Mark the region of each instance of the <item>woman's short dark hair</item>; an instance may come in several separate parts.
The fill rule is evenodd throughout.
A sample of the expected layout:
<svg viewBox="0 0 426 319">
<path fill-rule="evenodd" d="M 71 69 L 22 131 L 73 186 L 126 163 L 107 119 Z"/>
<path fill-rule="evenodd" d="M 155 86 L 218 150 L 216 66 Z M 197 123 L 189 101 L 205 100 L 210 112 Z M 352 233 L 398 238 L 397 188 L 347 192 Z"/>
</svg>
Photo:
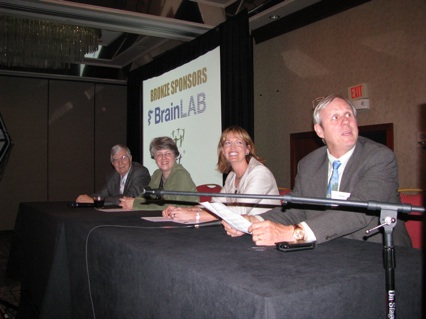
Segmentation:
<svg viewBox="0 0 426 319">
<path fill-rule="evenodd" d="M 154 160 L 157 151 L 165 149 L 168 150 L 172 151 L 174 153 L 175 157 L 178 157 L 180 153 L 179 152 L 176 144 L 174 140 L 169 137 L 164 136 L 162 137 L 158 137 L 153 139 L 150 144 L 150 150 L 151 158 L 153 158 Z"/>
</svg>

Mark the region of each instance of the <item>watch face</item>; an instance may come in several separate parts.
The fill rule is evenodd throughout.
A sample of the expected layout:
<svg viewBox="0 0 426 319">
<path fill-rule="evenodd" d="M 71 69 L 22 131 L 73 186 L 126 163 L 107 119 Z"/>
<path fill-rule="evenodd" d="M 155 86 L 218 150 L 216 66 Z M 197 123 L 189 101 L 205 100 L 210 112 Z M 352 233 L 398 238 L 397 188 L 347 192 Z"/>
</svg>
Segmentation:
<svg viewBox="0 0 426 319">
<path fill-rule="evenodd" d="M 294 238 L 297 240 L 303 240 L 304 238 L 305 233 L 303 229 L 299 227 L 296 227 L 296 225 L 293 233 Z"/>
</svg>

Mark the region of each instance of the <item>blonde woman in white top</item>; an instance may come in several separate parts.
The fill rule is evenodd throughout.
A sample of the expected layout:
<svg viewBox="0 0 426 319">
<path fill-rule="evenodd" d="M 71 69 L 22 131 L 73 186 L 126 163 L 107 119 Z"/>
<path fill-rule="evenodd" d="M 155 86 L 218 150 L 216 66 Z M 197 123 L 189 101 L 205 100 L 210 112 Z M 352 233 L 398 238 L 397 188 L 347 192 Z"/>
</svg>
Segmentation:
<svg viewBox="0 0 426 319">
<path fill-rule="evenodd" d="M 221 193 L 256 194 L 279 195 L 278 188 L 274 177 L 270 170 L 261 163 L 265 162 L 256 154 L 255 146 L 248 132 L 239 126 L 231 126 L 223 131 L 218 144 L 218 159 L 217 168 L 221 173 L 228 174 Z M 282 205 L 280 200 L 240 198 L 218 197 L 213 197 L 211 202 L 220 202 L 224 203 L 234 211 L 239 214 L 257 215 L 267 211 L 274 207 Z M 179 221 L 193 221 L 196 219 L 202 222 L 217 220 L 217 217 L 197 206 L 189 208 L 175 207 L 171 206 L 163 211 L 163 216 Z"/>
</svg>

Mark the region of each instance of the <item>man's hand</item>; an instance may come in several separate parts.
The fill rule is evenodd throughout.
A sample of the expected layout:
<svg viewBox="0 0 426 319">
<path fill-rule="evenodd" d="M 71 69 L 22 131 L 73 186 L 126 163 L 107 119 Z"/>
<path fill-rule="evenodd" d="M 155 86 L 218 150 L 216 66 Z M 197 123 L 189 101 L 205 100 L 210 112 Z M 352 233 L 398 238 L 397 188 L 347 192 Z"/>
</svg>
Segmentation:
<svg viewBox="0 0 426 319">
<path fill-rule="evenodd" d="M 86 194 L 82 195 L 79 195 L 76 200 L 77 203 L 94 203 L 94 199 Z"/>
<path fill-rule="evenodd" d="M 276 223 L 269 221 L 258 221 L 252 223 L 248 230 L 252 235 L 252 239 L 255 244 L 259 246 L 274 246 L 276 242 L 289 241 L 294 241 L 293 233 L 294 229 L 293 226 L 287 226 L 282 224 Z"/>
</svg>

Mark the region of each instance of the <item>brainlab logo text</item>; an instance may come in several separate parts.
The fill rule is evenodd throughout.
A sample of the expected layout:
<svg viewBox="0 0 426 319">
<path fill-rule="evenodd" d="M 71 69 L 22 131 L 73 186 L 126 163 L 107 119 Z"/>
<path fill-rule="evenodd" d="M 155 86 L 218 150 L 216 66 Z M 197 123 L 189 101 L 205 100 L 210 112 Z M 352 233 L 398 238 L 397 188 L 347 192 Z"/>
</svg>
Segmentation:
<svg viewBox="0 0 426 319">
<path fill-rule="evenodd" d="M 178 105 L 172 105 L 167 108 L 156 107 L 148 111 L 148 125 L 155 124 L 159 124 L 164 122 L 168 122 L 182 118 L 197 115 L 202 113 L 206 111 L 207 106 L 206 101 L 206 95 L 203 91 L 195 96 L 190 96 L 188 102 L 181 99 Z"/>
</svg>

